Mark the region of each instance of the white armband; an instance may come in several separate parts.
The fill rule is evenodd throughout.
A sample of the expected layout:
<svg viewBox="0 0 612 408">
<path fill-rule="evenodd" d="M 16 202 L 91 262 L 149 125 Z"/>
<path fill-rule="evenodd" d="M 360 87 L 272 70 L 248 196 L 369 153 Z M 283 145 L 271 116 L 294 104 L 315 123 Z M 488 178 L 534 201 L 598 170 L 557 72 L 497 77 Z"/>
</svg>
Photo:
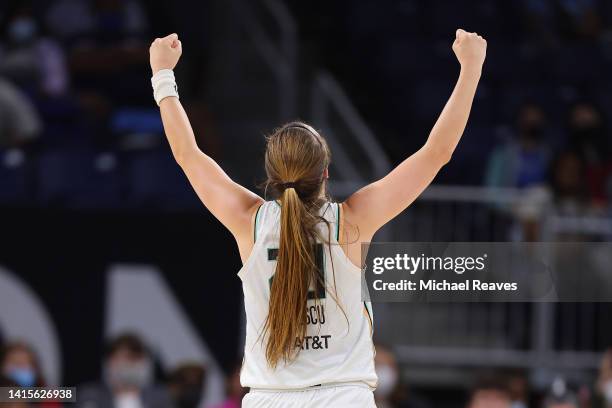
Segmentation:
<svg viewBox="0 0 612 408">
<path fill-rule="evenodd" d="M 174 74 L 172 70 L 167 69 L 160 70 L 152 76 L 151 80 L 153 91 L 153 95 L 156 102 L 158 106 L 164 98 L 172 96 L 179 97 L 178 90 L 175 80 Z"/>
</svg>

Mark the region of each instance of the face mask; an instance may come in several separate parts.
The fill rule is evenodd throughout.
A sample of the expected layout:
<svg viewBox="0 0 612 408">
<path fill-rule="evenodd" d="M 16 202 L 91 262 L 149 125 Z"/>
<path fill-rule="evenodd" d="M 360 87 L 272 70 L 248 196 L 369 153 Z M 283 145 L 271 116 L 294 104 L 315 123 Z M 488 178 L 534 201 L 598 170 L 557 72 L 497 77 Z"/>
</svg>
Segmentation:
<svg viewBox="0 0 612 408">
<path fill-rule="evenodd" d="M 124 363 L 107 368 L 106 377 L 108 384 L 115 386 L 124 386 L 142 388 L 150 383 L 152 375 L 152 369 L 150 363 L 145 361 L 146 362 L 132 363 Z"/>
<path fill-rule="evenodd" d="M 8 371 L 7 376 L 21 387 L 31 387 L 35 385 L 36 381 L 36 375 L 33 369 L 26 368 L 13 368 Z"/>
<path fill-rule="evenodd" d="M 511 404 L 511 408 L 527 408 L 527 406 L 524 402 L 520 401 L 513 401 Z"/>
<path fill-rule="evenodd" d="M 603 395 L 605 400 L 607 404 L 612 404 L 612 380 L 610 380 L 603 384 Z"/>
<path fill-rule="evenodd" d="M 380 365 L 376 367 L 376 371 L 378 378 L 378 384 L 375 392 L 379 397 L 385 398 L 389 397 L 395 388 L 398 381 L 398 374 L 396 370 L 390 366 L 386 365 Z"/>
<path fill-rule="evenodd" d="M 26 17 L 22 17 L 17 19 L 11 23 L 8 29 L 8 33 L 10 37 L 13 41 L 18 43 L 27 41 L 34 37 L 37 31 L 36 22 L 32 18 Z"/>
</svg>

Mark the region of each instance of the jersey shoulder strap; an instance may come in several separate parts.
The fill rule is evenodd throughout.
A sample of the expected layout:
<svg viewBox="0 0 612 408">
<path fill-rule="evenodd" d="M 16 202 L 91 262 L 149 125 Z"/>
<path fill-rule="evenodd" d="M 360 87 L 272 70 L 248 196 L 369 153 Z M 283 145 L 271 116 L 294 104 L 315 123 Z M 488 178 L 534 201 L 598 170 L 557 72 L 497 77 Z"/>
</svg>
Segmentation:
<svg viewBox="0 0 612 408">
<path fill-rule="evenodd" d="M 329 224 L 331 235 L 337 242 L 339 240 L 341 212 L 339 203 L 329 202 L 324 204 L 320 211 L 321 215 Z"/>
<path fill-rule="evenodd" d="M 278 202 L 274 201 L 266 201 L 257 209 L 255 217 L 253 231 L 254 229 L 254 242 L 257 242 L 258 238 L 263 236 L 267 230 L 268 230 L 278 222 L 280 213 L 280 206 Z"/>
</svg>

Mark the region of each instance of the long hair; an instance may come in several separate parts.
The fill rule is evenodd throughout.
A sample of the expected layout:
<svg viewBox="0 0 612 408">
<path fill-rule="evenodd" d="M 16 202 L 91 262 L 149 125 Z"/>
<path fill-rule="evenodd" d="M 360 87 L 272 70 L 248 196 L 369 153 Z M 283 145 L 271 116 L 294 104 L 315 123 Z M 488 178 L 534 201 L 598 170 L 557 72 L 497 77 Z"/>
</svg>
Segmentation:
<svg viewBox="0 0 612 408">
<path fill-rule="evenodd" d="M 311 127 L 301 122 L 291 122 L 278 129 L 268 138 L 265 156 L 265 169 L 267 174 L 266 193 L 280 201 L 281 210 L 279 247 L 275 274 L 272 281 L 268 315 L 262 333 L 267 336 L 266 357 L 270 367 L 276 367 L 280 360 L 286 362 L 292 360 L 300 350 L 295 341 L 301 341 L 306 334 L 307 325 L 305 313 L 309 290 L 312 284 L 322 284 L 315 260 L 315 244 L 319 236 L 317 225 L 324 220 L 319 214 L 319 210 L 326 201 L 324 173 L 330 162 L 330 152 L 324 139 Z"/>
</svg>

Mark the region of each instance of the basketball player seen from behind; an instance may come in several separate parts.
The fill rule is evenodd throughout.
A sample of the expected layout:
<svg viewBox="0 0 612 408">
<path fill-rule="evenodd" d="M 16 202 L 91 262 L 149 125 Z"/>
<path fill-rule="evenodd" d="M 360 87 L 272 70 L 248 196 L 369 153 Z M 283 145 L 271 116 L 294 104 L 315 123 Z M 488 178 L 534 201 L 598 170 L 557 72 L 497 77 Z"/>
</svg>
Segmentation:
<svg viewBox="0 0 612 408">
<path fill-rule="evenodd" d="M 330 152 L 324 138 L 312 127 L 302 122 L 292 122 L 279 127 L 268 137 L 265 155 L 266 185 L 264 199 L 233 181 L 214 160 L 199 149 L 187 116 L 179 100 L 173 72 L 182 52 L 182 45 L 176 34 L 156 39 L 149 49 L 154 97 L 160 108 L 164 129 L 174 156 L 205 206 L 234 235 L 243 264 L 239 276 L 242 281 L 247 322 L 244 357 L 240 382 L 251 391 L 243 398 L 243 407 L 374 407 L 373 391 L 377 382 L 373 358 L 371 305 L 361 299 L 360 243 L 371 241 L 375 232 L 409 206 L 432 181 L 438 172 L 450 159 L 465 128 L 486 55 L 486 41 L 475 33 L 469 33 L 459 29 L 452 47 L 460 65 L 460 73 L 455 87 L 424 145 L 384 177 L 360 189 L 342 203 L 331 202 L 326 192 L 329 175 Z"/>
</svg>

